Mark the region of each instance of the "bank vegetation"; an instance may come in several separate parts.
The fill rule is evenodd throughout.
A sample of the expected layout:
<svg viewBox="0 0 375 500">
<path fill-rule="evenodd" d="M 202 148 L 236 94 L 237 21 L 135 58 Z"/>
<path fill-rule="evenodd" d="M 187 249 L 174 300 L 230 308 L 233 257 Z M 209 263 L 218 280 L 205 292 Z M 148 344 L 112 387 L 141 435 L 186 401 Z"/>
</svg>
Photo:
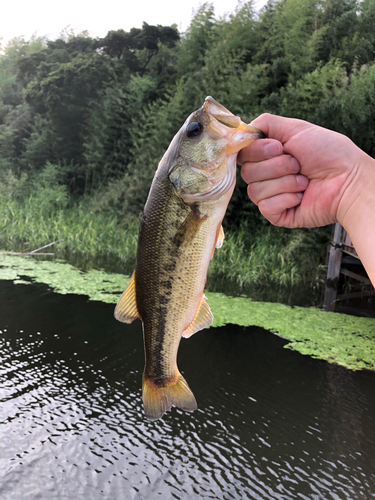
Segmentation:
<svg viewBox="0 0 375 500">
<path fill-rule="evenodd" d="M 29 40 L 16 38 L 2 48 L 0 56 L 0 248 L 19 251 L 63 239 L 56 250 L 57 256 L 89 266 L 107 266 L 114 270 L 130 272 L 134 264 L 138 222 L 158 162 L 173 136 L 191 111 L 201 106 L 206 95 L 210 95 L 247 121 L 264 112 L 301 118 L 348 135 L 357 145 L 375 158 L 375 0 L 271 0 L 258 12 L 253 1 L 241 1 L 234 12 L 222 18 L 215 17 L 214 7 L 207 2 L 194 15 L 185 33 L 180 33 L 175 26 L 152 26 L 145 24 L 139 29 L 109 31 L 105 38 L 95 39 L 84 33 L 63 32 L 57 40 L 36 36 Z M 239 179 L 224 224 L 227 242 L 216 254 L 210 268 L 210 287 L 231 283 L 238 290 L 248 289 L 301 287 L 316 294 L 322 288 L 326 248 L 331 229 L 291 230 L 271 227 L 247 198 L 245 184 Z"/>
</svg>

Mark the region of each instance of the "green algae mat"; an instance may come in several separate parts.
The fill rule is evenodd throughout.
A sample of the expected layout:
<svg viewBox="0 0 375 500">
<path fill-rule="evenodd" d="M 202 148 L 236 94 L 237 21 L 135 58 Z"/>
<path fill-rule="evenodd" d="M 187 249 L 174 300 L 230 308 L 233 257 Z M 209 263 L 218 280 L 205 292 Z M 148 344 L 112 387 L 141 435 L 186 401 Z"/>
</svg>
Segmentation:
<svg viewBox="0 0 375 500">
<path fill-rule="evenodd" d="M 243 326 L 256 326 L 261 327 L 289 340 L 285 347 L 309 356 L 338 364 L 353 370 L 364 369 L 375 370 L 375 318 L 362 318 L 341 314 L 324 312 L 316 308 L 291 307 L 275 303 L 258 302 L 242 297 L 230 297 L 223 294 L 206 292 L 207 297 L 215 318 L 213 326 L 222 326 L 228 324 L 235 324 Z M 88 296 L 89 300 L 99 301 L 116 304 L 130 277 L 119 274 L 112 274 L 97 270 L 84 272 L 64 262 L 40 260 L 30 257 L 10 256 L 3 254 L 0 258 L 0 279 L 11 280 L 16 284 L 43 283 L 51 287 L 54 292 L 62 294 L 78 294 Z"/>
</svg>

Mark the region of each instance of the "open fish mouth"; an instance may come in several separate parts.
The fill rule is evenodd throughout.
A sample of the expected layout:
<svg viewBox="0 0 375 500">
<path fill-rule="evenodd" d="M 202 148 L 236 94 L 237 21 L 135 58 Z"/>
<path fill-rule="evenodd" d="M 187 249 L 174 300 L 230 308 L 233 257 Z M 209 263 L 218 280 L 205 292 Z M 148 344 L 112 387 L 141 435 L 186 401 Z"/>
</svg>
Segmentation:
<svg viewBox="0 0 375 500">
<path fill-rule="evenodd" d="M 254 127 L 247 125 L 242 121 L 240 117 L 235 115 L 222 105 L 216 101 L 211 96 L 207 96 L 204 103 L 204 107 L 207 112 L 210 116 L 214 118 L 220 123 L 228 127 L 233 128 L 243 128 L 250 132 L 258 135 L 257 139 L 258 138 L 267 138 L 263 131 Z"/>
<path fill-rule="evenodd" d="M 222 105 L 216 101 L 211 96 L 207 96 L 204 102 L 203 107 L 205 111 L 210 118 L 210 122 L 207 130 L 209 134 L 217 138 L 221 137 L 227 139 L 227 153 L 233 153 L 238 151 L 249 144 L 255 139 L 267 138 L 264 132 L 257 128 L 243 122 L 240 117 L 235 115 Z"/>
<path fill-rule="evenodd" d="M 232 113 L 222 105 L 216 101 L 210 96 L 207 96 L 204 103 L 204 107 L 208 114 L 217 120 L 224 125 L 233 128 L 238 128 L 241 123 L 241 117 L 237 116 Z"/>
</svg>

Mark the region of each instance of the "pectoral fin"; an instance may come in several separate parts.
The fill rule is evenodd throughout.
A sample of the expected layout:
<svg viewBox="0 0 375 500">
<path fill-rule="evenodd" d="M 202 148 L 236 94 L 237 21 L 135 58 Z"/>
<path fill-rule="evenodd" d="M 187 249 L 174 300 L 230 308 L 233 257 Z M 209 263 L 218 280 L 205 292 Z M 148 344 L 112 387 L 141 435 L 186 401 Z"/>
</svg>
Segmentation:
<svg viewBox="0 0 375 500">
<path fill-rule="evenodd" d="M 130 323 L 136 319 L 141 319 L 137 308 L 136 299 L 135 276 L 135 271 L 133 274 L 115 309 L 114 314 L 115 318 L 119 321 L 126 323 Z"/>
<path fill-rule="evenodd" d="M 220 226 L 218 227 L 215 245 L 212 250 L 211 260 L 213 258 L 215 251 L 215 249 L 221 248 L 225 237 L 222 225 L 220 223 Z"/>
<path fill-rule="evenodd" d="M 210 326 L 213 322 L 213 315 L 208 304 L 204 295 L 202 295 L 202 298 L 198 307 L 197 312 L 191 324 L 187 327 L 183 333 L 183 337 L 188 338 L 198 331 Z"/>
<path fill-rule="evenodd" d="M 223 244 L 224 239 L 225 237 L 222 225 L 220 225 L 219 233 L 218 234 L 215 247 L 217 248 L 221 248 Z"/>
</svg>

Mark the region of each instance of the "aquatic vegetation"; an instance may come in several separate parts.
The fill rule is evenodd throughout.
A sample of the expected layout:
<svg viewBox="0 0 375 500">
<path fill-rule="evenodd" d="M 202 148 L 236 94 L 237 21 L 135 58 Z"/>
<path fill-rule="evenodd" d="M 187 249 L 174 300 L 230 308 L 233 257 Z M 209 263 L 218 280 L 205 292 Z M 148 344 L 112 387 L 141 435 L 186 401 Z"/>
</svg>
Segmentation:
<svg viewBox="0 0 375 500">
<path fill-rule="evenodd" d="M 214 327 L 230 324 L 245 326 L 259 326 L 289 340 L 285 347 L 316 358 L 339 364 L 353 370 L 366 369 L 375 370 L 375 318 L 362 318 L 334 313 L 328 313 L 316 308 L 290 307 L 282 304 L 259 302 L 243 297 L 229 297 L 223 294 L 206 292 L 214 317 Z M 63 294 L 73 293 L 88 296 L 89 300 L 96 300 L 116 304 L 129 279 L 128 276 L 96 270 L 85 272 L 61 261 L 49 261 L 30 258 L 2 255 L 0 262 L 0 279 L 12 280 L 16 283 L 45 283 L 55 292 Z M 203 331 L 195 335 L 204 335 Z"/>
<path fill-rule="evenodd" d="M 54 292 L 62 294 L 70 294 L 87 295 L 90 300 L 96 300 L 109 303 L 116 303 L 118 299 L 129 280 L 129 276 L 107 273 L 101 270 L 92 270 L 88 272 L 81 271 L 73 266 L 62 261 L 50 261 L 24 257 L 3 255 L 0 260 L 0 279 L 5 279 L 12 280 L 16 283 L 43 283 L 48 285 Z M 29 278 L 28 282 L 25 278 Z"/>
<path fill-rule="evenodd" d="M 131 273 L 134 268 L 138 236 L 138 219 L 126 223 L 116 209 L 110 209 L 101 212 L 93 211 L 89 199 L 63 207 L 43 204 L 44 191 L 38 196 L 31 196 L 20 201 L 0 199 L 0 248 L 11 251 L 31 250 L 57 240 L 64 240 L 49 250 L 55 253 L 55 256 L 83 269 L 103 267 L 108 271 L 120 270 L 125 273 Z M 215 253 L 208 270 L 208 279 L 217 283 L 224 279 L 226 285 L 215 290 L 227 292 L 229 280 L 238 291 L 250 287 L 272 286 L 277 296 L 276 287 L 284 289 L 300 286 L 310 290 L 310 304 L 318 302 L 319 288 L 323 281 L 322 264 L 328 239 L 329 231 L 319 229 L 290 231 L 263 224 L 263 229 L 255 231 L 244 225 L 240 228 L 225 227 L 225 241 L 223 247 Z"/>
<path fill-rule="evenodd" d="M 215 318 L 213 326 L 219 326 L 232 323 L 244 326 L 256 325 L 266 329 L 290 341 L 285 347 L 313 357 L 333 362 L 354 370 L 365 368 L 375 370 L 375 319 L 358 317 L 330 312 L 325 312 L 320 309 L 312 307 L 292 307 L 276 303 L 257 302 L 247 298 L 237 297 L 232 298 L 221 294 L 207 294 Z"/>
</svg>

